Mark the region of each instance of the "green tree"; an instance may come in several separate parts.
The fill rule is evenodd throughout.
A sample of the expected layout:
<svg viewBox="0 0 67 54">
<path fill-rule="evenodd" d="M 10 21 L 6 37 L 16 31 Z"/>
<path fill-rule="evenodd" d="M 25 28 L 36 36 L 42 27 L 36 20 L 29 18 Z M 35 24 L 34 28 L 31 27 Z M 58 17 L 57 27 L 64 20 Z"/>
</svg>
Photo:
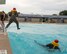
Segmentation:
<svg viewBox="0 0 67 54">
<path fill-rule="evenodd" d="M 62 11 L 58 14 L 61 15 L 67 15 L 67 10 L 63 10 L 65 11 Z"/>
</svg>

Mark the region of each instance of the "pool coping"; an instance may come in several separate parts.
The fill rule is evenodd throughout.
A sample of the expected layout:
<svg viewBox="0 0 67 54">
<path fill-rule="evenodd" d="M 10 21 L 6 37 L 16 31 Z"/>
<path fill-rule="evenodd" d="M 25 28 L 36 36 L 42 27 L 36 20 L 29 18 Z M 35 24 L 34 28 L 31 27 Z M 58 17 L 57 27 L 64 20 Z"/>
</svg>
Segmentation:
<svg viewBox="0 0 67 54">
<path fill-rule="evenodd" d="M 7 32 L 4 32 L 0 33 L 0 54 L 2 50 L 3 52 L 6 51 L 8 52 L 4 54 L 12 54 L 12 50 L 11 49 L 9 40 Z"/>
</svg>

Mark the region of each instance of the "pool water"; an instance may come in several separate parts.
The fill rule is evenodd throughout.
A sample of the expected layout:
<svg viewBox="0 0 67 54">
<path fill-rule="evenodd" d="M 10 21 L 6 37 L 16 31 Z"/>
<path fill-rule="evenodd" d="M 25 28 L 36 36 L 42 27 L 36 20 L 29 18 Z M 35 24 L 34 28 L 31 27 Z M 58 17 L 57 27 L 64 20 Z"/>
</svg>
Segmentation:
<svg viewBox="0 0 67 54">
<path fill-rule="evenodd" d="M 16 25 L 13 23 L 12 23 L 7 30 L 10 43 L 12 51 L 13 54 L 67 54 L 67 25 L 65 24 L 39 24 L 25 23 L 20 23 L 20 28 L 22 29 L 18 30 L 16 29 Z M 40 46 L 33 41 L 36 40 L 37 42 L 45 45 L 53 41 L 53 40 L 57 39 L 59 40 L 59 45 L 61 46 L 59 46 L 61 50 L 61 52 L 57 51 L 51 51 L 53 52 L 46 50 L 48 49 L 41 47 L 43 46 Z"/>
</svg>

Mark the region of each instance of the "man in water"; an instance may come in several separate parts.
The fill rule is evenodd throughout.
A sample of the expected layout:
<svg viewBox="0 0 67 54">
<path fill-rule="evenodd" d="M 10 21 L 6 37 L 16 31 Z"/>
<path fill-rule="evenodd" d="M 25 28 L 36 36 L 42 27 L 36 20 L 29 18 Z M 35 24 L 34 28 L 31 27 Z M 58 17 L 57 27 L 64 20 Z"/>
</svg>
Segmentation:
<svg viewBox="0 0 67 54">
<path fill-rule="evenodd" d="M 19 24 L 16 18 L 17 16 L 18 18 L 18 12 L 17 14 L 16 8 L 12 8 L 14 9 L 10 11 L 12 12 L 9 12 L 10 19 L 8 24 L 7 24 L 6 28 L 8 28 L 11 23 L 14 22 L 16 23 L 17 27 L 17 29 L 21 29 L 19 28 Z"/>
<path fill-rule="evenodd" d="M 46 46 L 48 49 L 52 49 L 57 50 L 57 48 L 60 52 L 59 44 L 58 43 L 59 41 L 58 40 L 54 40 L 53 42 L 45 45 L 41 44 L 36 41 L 34 42 L 41 46 L 45 48 Z"/>
</svg>

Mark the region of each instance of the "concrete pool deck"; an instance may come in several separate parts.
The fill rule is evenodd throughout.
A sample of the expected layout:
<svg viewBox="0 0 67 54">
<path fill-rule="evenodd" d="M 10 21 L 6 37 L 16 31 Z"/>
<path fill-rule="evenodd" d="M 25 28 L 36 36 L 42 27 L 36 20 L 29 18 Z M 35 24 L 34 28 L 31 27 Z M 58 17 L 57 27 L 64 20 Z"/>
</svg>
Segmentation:
<svg viewBox="0 0 67 54">
<path fill-rule="evenodd" d="M 12 50 L 11 49 L 9 40 L 7 32 L 4 32 L 0 31 L 0 54 L 12 54 Z"/>
</svg>

